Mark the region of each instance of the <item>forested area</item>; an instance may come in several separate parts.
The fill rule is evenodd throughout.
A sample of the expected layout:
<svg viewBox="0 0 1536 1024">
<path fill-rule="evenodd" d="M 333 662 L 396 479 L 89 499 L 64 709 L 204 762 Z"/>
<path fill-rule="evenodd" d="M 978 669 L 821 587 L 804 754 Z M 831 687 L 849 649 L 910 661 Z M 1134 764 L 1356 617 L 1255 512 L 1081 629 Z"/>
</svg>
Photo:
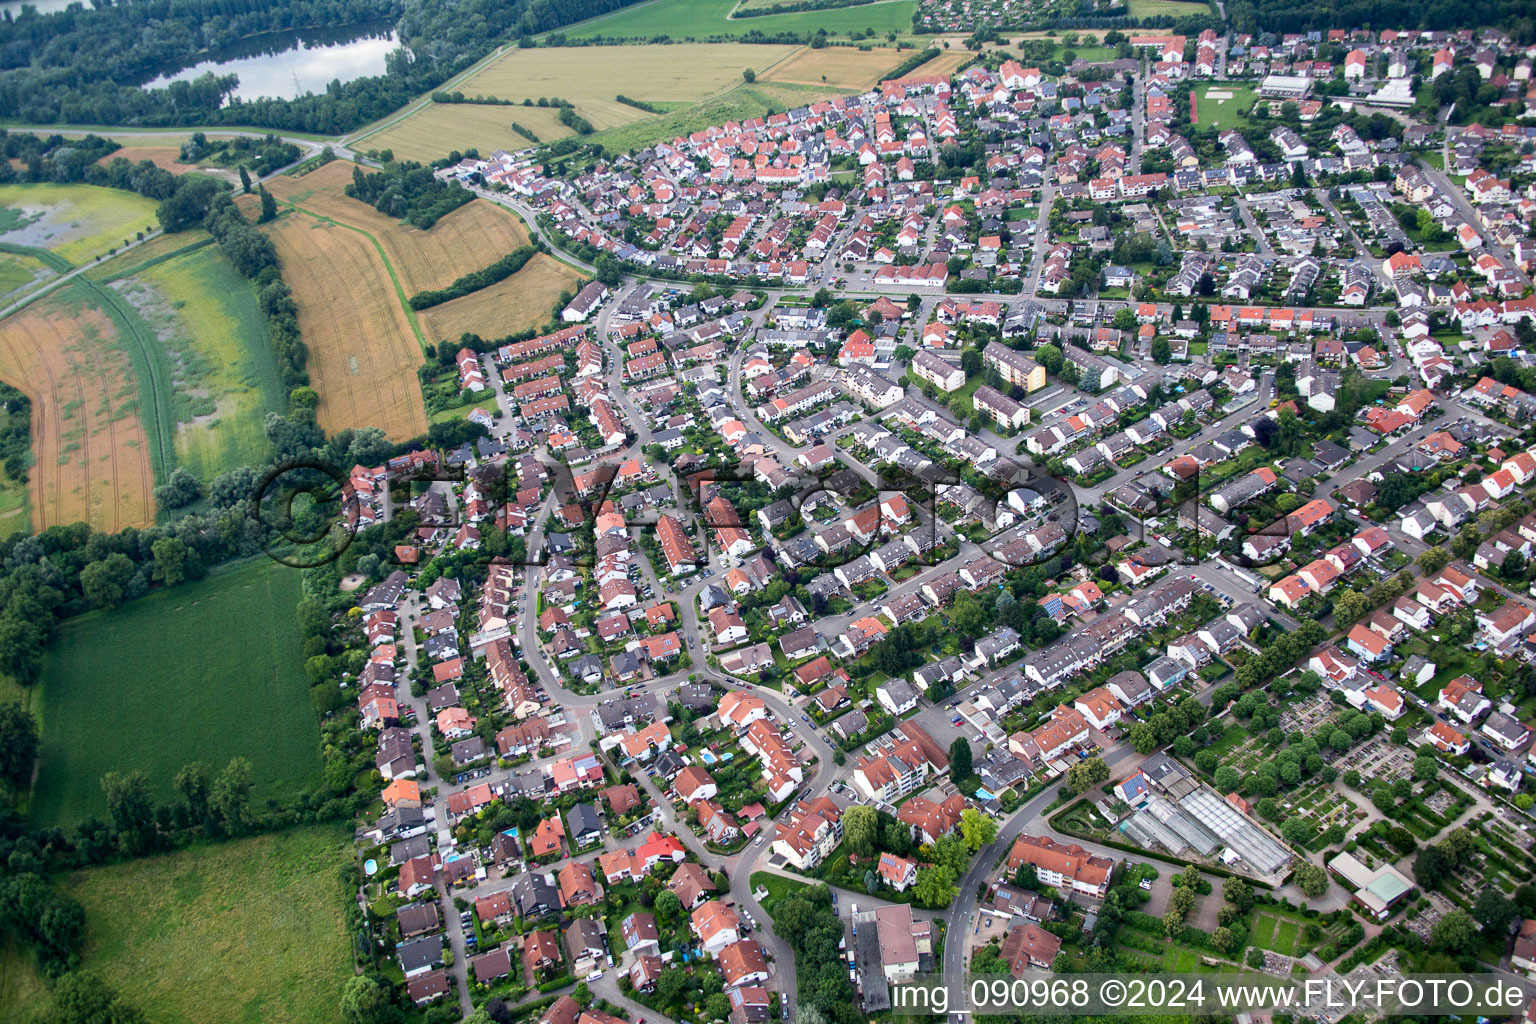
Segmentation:
<svg viewBox="0 0 1536 1024">
<path fill-rule="evenodd" d="M 0 116 L 32 122 L 128 125 L 256 125 L 281 130 L 339 134 L 381 117 L 460 72 L 508 39 L 526 37 L 617 9 L 634 0 L 432 0 L 297 0 L 277 6 L 248 0 L 139 0 L 131 4 L 75 8 L 49 15 L 28 14 L 0 21 Z M 286 32 L 387 23 L 396 21 L 402 47 L 388 55 L 385 74 L 330 84 L 325 92 L 289 99 L 226 100 L 237 84 L 236 77 L 207 75 L 152 90 L 138 88 L 142 83 L 200 62 L 235 44 Z"/>
<path fill-rule="evenodd" d="M 353 169 L 353 182 L 345 188 L 346 195 L 372 206 L 382 213 L 399 219 L 423 230 L 428 230 L 442 217 L 473 200 L 474 194 L 457 182 L 436 178 L 430 169 L 413 162 L 389 165 L 379 173 L 366 173 L 360 166 Z"/>
<path fill-rule="evenodd" d="M 1239 32 L 1280 34 L 1348 27 L 1450 30 L 1480 25 L 1504 26 L 1510 29 L 1516 42 L 1525 45 L 1536 40 L 1536 23 L 1529 3 L 1524 0 L 1493 0 L 1492 6 L 1479 5 L 1475 16 L 1469 22 L 1468 9 L 1456 0 L 1430 0 L 1426 4 L 1407 0 L 1333 0 L 1325 4 L 1311 0 L 1228 0 L 1226 11 L 1232 29 Z"/>
</svg>

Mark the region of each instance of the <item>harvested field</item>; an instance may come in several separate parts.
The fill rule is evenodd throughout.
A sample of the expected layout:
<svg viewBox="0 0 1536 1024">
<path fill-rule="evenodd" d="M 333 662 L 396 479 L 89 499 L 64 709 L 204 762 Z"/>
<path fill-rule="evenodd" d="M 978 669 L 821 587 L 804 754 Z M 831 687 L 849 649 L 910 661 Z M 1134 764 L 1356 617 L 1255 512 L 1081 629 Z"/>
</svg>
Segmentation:
<svg viewBox="0 0 1536 1024">
<path fill-rule="evenodd" d="M 367 149 L 391 150 L 396 158 L 426 162 L 441 158 L 451 151 L 477 147 L 484 153 L 499 148 L 513 151 L 573 134 L 572 130 L 556 120 L 557 112 L 551 108 L 530 108 L 493 105 L 459 104 L 453 105 L 429 104 L 399 121 L 354 143 Z M 524 126 L 538 136 L 537 141 L 519 133 L 510 126 L 515 122 Z"/>
<path fill-rule="evenodd" d="M 807 47 L 718 43 L 676 45 L 659 52 L 653 46 L 629 46 L 509 49 L 504 56 L 453 87 L 469 97 L 482 96 L 518 101 L 543 97 L 568 99 L 599 131 L 647 120 L 657 116 L 616 100 L 618 94 L 667 108 L 698 102 L 742 83 L 742 72 L 751 67 L 760 78 L 780 60 Z M 393 125 L 352 141 L 369 149 L 392 149 L 398 158 L 437 159 L 451 149 L 520 149 L 535 141 L 546 142 L 573 134 L 553 108 L 465 104 L 430 104 Z M 516 122 L 539 138 L 530 140 L 511 127 Z"/>
<path fill-rule="evenodd" d="M 880 48 L 865 50 L 850 47 L 832 46 L 816 49 L 807 46 L 800 49 L 787 59 L 775 64 L 768 73 L 758 75 L 762 80 L 810 85 L 823 85 L 830 88 L 861 92 L 870 89 L 905 59 L 906 53 L 899 53 L 893 48 Z"/>
<path fill-rule="evenodd" d="M 99 160 L 98 163 L 105 165 L 118 158 L 124 158 L 135 165 L 147 159 L 157 166 L 178 175 L 198 169 L 196 165 L 179 162 L 180 147 L 175 145 L 156 146 L 152 145 L 124 145 L 123 147 Z"/>
<path fill-rule="evenodd" d="M 419 315 L 431 341 L 457 341 L 466 330 L 488 339 L 503 337 L 543 323 L 548 319 L 554 302 L 564 292 L 573 290 L 581 275 L 547 254 L 537 254 L 520 271 L 499 283 L 423 311 Z"/>
<path fill-rule="evenodd" d="M 950 49 L 942 52 L 909 73 L 909 76 L 926 76 L 941 75 L 950 76 L 963 64 L 972 58 L 974 54 L 964 49 Z"/>
<path fill-rule="evenodd" d="M 527 243 L 530 237 L 520 218 L 504 207 L 479 199 L 451 212 L 427 231 L 404 224 L 343 193 L 352 179 L 351 164 L 337 161 L 299 178 L 277 177 L 268 186 L 277 199 L 289 201 L 307 211 L 366 231 L 381 244 L 408 297 L 424 290 L 443 288 L 462 276 L 482 268 Z"/>
<path fill-rule="evenodd" d="M 123 191 L 90 185 L 16 184 L 0 186 L 0 242 L 49 251 L 73 265 L 86 263 L 138 234 L 156 228 L 155 201 Z"/>
<path fill-rule="evenodd" d="M 653 46 L 637 46 L 509 49 L 504 56 L 454 88 L 468 96 L 483 95 L 519 101 L 525 98 L 558 97 L 572 101 L 580 112 L 600 128 L 648 116 L 645 111 L 616 102 L 618 92 L 639 100 L 696 101 L 739 83 L 744 69 L 755 68 L 759 75 L 791 54 L 809 47 L 723 43 L 677 45 L 660 52 Z M 514 120 L 521 120 L 517 111 L 510 111 Z"/>
<path fill-rule="evenodd" d="M 38 530 L 82 520 L 105 532 L 150 525 L 154 519 L 152 491 L 155 483 L 150 444 L 139 414 L 141 399 L 133 367 L 116 325 L 93 300 L 93 287 L 83 283 L 70 285 L 8 318 L 0 335 L 0 378 L 23 390 L 32 400 L 32 437 L 36 461 L 29 475 L 33 525 Z"/>
<path fill-rule="evenodd" d="M 382 258 L 368 237 L 357 230 L 323 222 L 302 213 L 289 212 L 265 227 L 272 237 L 299 312 L 302 334 L 309 353 L 308 372 L 320 400 L 317 412 L 320 425 L 332 433 L 340 429 L 378 426 L 394 439 L 408 439 L 425 431 L 427 423 L 416 370 L 424 358 Z"/>
</svg>

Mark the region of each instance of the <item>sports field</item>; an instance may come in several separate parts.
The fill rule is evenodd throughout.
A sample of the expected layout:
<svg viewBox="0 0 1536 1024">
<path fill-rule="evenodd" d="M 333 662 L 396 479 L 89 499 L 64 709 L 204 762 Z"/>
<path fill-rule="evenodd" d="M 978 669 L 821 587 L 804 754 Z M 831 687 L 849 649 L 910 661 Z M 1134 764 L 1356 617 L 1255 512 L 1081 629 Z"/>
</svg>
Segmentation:
<svg viewBox="0 0 1536 1024">
<path fill-rule="evenodd" d="M 879 36 L 891 31 L 910 37 L 916 0 L 885 0 L 861 6 L 734 19 L 729 17 L 738 0 L 649 0 L 561 31 L 569 38 L 624 38 L 651 39 L 663 37 L 675 40 L 706 39 L 719 36 L 736 37 L 756 32 L 770 37 L 781 32 L 812 33 L 823 27 L 829 34 L 845 36 L 852 31 L 874 30 Z"/>
<path fill-rule="evenodd" d="M 109 285 L 142 323 L 160 372 L 153 375 L 174 425 L 173 447 L 176 466 L 185 467 L 206 482 L 235 467 L 260 464 L 270 447 L 262 428 L 266 413 L 285 409 L 282 384 L 254 287 L 236 271 L 216 246 L 208 245 L 152 265 Z"/>
<path fill-rule="evenodd" d="M 816 49 L 803 47 L 759 77 L 767 81 L 812 85 L 824 85 L 829 88 L 861 92 L 869 89 L 889 74 L 908 55 L 893 48 L 878 48 L 867 50 L 852 47 L 830 46 Z"/>
<path fill-rule="evenodd" d="M 351 856 L 348 832 L 335 827 L 317 826 L 208 846 L 77 872 L 67 882 L 67 890 L 82 903 L 87 916 L 86 968 L 97 972 L 156 1024 L 333 1024 L 338 1018 L 337 1004 L 352 966 L 345 914 L 347 894 L 337 874 Z"/>
<path fill-rule="evenodd" d="M 577 113 L 600 130 L 641 121 L 656 115 L 616 100 L 617 95 L 665 106 L 693 103 L 742 83 L 742 72 L 749 68 L 759 75 L 801 48 L 792 45 L 682 44 L 662 50 L 639 46 L 509 49 L 505 54 L 453 87 L 469 97 L 484 96 L 516 101 L 560 98 L 572 102 Z M 558 121 L 555 107 L 466 104 L 430 104 L 373 134 L 364 133 L 352 142 L 370 149 L 391 149 L 397 158 L 427 160 L 440 158 L 451 149 L 514 149 L 571 135 L 573 130 Z M 539 137 L 531 140 L 511 126 L 516 123 Z"/>
<path fill-rule="evenodd" d="M 32 434 L 35 463 L 29 475 L 34 529 L 83 521 L 108 532 L 152 524 L 154 475 L 150 440 L 139 415 L 141 398 L 129 350 L 135 339 L 125 338 L 97 301 L 93 282 L 73 282 L 0 323 L 0 377 L 25 392 L 32 401 Z"/>
<path fill-rule="evenodd" d="M 419 315 L 430 341 L 456 341 L 467 331 L 488 339 L 502 337 L 542 324 L 548 319 L 555 301 L 563 292 L 573 292 L 581 277 L 576 271 L 552 257 L 542 253 L 536 255 L 516 274 L 496 284 L 423 311 Z"/>
<path fill-rule="evenodd" d="M 308 354 L 307 370 L 320 400 L 317 412 L 319 424 L 329 432 L 376 425 L 394 439 L 408 439 L 426 431 L 427 423 L 416 370 L 424 357 L 387 267 L 373 240 L 360 230 L 323 221 L 302 212 L 289 212 L 265 226 L 272 237 L 299 312 L 300 326 Z"/>
<path fill-rule="evenodd" d="M 0 186 L 0 243 L 47 250 L 73 265 L 85 263 L 132 238 L 140 231 L 156 228 L 155 201 L 120 190 L 87 185 L 17 184 Z"/>
<path fill-rule="evenodd" d="M 301 177 L 277 177 L 268 186 L 276 198 L 295 204 L 304 210 L 363 230 L 381 245 L 408 298 L 420 291 L 445 287 L 461 276 L 480 269 L 528 243 L 529 235 L 520 218 L 504 207 L 478 199 L 441 218 L 428 232 L 405 224 L 343 193 L 352 180 L 352 165 L 338 160 Z"/>
<path fill-rule="evenodd" d="M 160 798 L 171 795 L 173 775 L 183 766 L 199 759 L 217 773 L 235 755 L 246 757 L 254 768 L 253 802 L 290 794 L 318 784 L 319 731 L 303 667 L 294 611 L 300 596 L 300 573 L 262 559 L 202 580 L 155 592 L 118 608 L 66 621 L 48 652 L 41 680 L 43 735 L 30 813 L 39 822 L 68 827 L 90 814 L 106 817 L 99 778 L 113 769 L 143 769 Z"/>
<path fill-rule="evenodd" d="M 1254 107 L 1257 95 L 1252 88 L 1224 83 L 1210 83 L 1196 87 L 1197 98 L 1196 103 L 1197 127 L 1204 128 L 1213 125 L 1220 129 L 1237 128 L 1247 123 L 1247 114 Z M 1187 95 L 1181 92 L 1175 92 L 1175 102 L 1187 100 Z"/>
</svg>

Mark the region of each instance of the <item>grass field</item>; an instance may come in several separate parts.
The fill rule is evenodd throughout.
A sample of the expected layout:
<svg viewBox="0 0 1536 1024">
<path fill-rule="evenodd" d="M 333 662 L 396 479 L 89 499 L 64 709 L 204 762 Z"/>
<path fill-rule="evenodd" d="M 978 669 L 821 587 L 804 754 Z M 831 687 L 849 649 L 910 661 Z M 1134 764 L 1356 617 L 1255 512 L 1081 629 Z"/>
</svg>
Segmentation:
<svg viewBox="0 0 1536 1024">
<path fill-rule="evenodd" d="M 200 581 L 156 592 L 118 608 L 66 622 L 50 649 L 40 683 L 44 720 L 39 772 L 30 809 L 35 820 L 69 827 L 88 814 L 106 816 L 99 777 L 113 769 L 144 769 L 159 797 L 168 797 L 175 772 L 198 759 L 217 772 L 236 754 L 248 758 L 254 769 L 253 799 L 258 802 L 318 783 L 319 729 L 308 695 L 294 613 L 300 594 L 299 573 L 263 559 Z"/>
<path fill-rule="evenodd" d="M 1163 17 L 1163 16 L 1177 18 L 1210 14 L 1210 8 L 1206 3 L 1189 0 L 1128 0 L 1130 16 L 1134 18 Z"/>
<path fill-rule="evenodd" d="M 152 491 L 155 482 L 150 443 L 139 415 L 140 394 L 132 363 L 116 324 L 96 302 L 92 283 L 72 283 L 7 319 L 0 329 L 0 378 L 23 390 L 32 400 L 32 434 L 35 463 L 29 475 L 34 529 L 82 521 L 109 532 L 153 523 Z"/>
<path fill-rule="evenodd" d="M 85 276 L 97 281 L 109 282 L 143 269 L 148 265 L 164 260 L 194 245 L 212 243 L 211 235 L 199 228 L 168 234 L 162 234 L 149 239 L 105 261 L 86 272 Z"/>
<path fill-rule="evenodd" d="M 593 19 L 562 31 L 569 38 L 628 38 L 649 39 L 664 37 L 679 40 L 743 36 L 755 30 L 767 36 L 788 32 L 811 34 L 824 27 L 829 34 L 846 35 L 852 31 L 873 29 L 880 36 L 892 30 L 903 36 L 910 36 L 916 0 L 892 0 L 853 7 L 744 18 L 729 18 L 738 0 L 651 0 Z"/>
<path fill-rule="evenodd" d="M 102 976 L 157 1024 L 328 1024 L 336 1020 L 341 991 L 352 970 L 345 914 L 347 894 L 338 881 L 338 869 L 350 857 L 348 835 L 339 828 L 319 826 L 202 847 L 75 873 L 66 886 L 85 908 L 87 919 L 86 967 Z"/>
<path fill-rule="evenodd" d="M 37 969 L 32 954 L 24 950 L 11 939 L 0 942 L 0 1019 L 16 1022 L 31 1021 L 33 1014 L 48 1008 L 51 998 L 45 980 Z"/>
<path fill-rule="evenodd" d="M 155 228 L 155 201 L 119 190 L 88 185 L 14 184 L 0 187 L 0 242 L 48 250 L 74 265 L 85 263 L 133 238 L 137 232 Z"/>
<path fill-rule="evenodd" d="M 0 300 L 7 299 L 57 276 L 57 272 L 36 255 L 19 252 L 0 252 Z"/>
<path fill-rule="evenodd" d="M 445 287 L 459 277 L 482 268 L 527 243 L 530 237 L 521 219 L 504 207 L 478 199 L 443 217 L 429 232 L 412 227 L 344 194 L 344 187 L 352 181 L 352 165 L 338 160 L 300 178 L 278 177 L 268 185 L 274 195 L 304 210 L 365 231 L 381 245 L 407 296 L 421 291 Z"/>
<path fill-rule="evenodd" d="M 370 238 L 356 229 L 319 221 L 303 213 L 289 212 L 265 227 L 274 242 L 299 312 L 301 329 L 309 355 L 307 369 L 320 400 L 317 412 L 319 424 L 332 434 L 340 429 L 377 426 L 395 439 L 408 439 L 426 431 L 427 423 L 416 369 L 424 358 L 384 260 Z"/>
<path fill-rule="evenodd" d="M 905 59 L 907 53 L 884 47 L 867 50 L 849 47 L 824 47 L 816 50 L 807 46 L 800 49 L 787 59 L 775 64 L 770 71 L 758 77 L 768 81 L 823 86 L 830 88 L 861 92 L 869 89 L 884 78 Z"/>
<path fill-rule="evenodd" d="M 259 464 L 270 448 L 263 431 L 264 414 L 286 408 L 281 381 L 255 291 L 215 246 L 205 246 L 150 266 L 109 286 L 127 302 L 146 328 L 161 368 L 155 379 L 164 382 L 164 401 L 175 424 L 172 442 L 176 465 L 187 468 L 205 482 L 237 466 Z"/>
<path fill-rule="evenodd" d="M 1294 956 L 1297 952 L 1300 927 L 1296 921 L 1259 912 L 1255 919 L 1252 936 L 1252 944 L 1288 956 Z"/>
<path fill-rule="evenodd" d="M 1253 89 L 1224 83 L 1211 83 L 1197 87 L 1197 104 L 1198 127 L 1202 128 L 1213 125 L 1223 129 L 1240 127 L 1247 122 L 1247 112 L 1253 108 L 1257 94 Z M 1174 91 L 1174 102 L 1187 102 L 1187 94 L 1181 91 Z M 1231 93 L 1231 98 L 1223 98 L 1223 93 Z M 1208 95 L 1212 92 L 1219 94 L 1214 99 Z"/>
<path fill-rule="evenodd" d="M 581 277 L 576 271 L 550 256 L 541 253 L 533 257 L 525 267 L 513 276 L 491 286 L 423 311 L 419 315 L 430 340 L 435 342 L 445 339 L 456 342 L 467 330 L 488 339 L 501 337 L 539 325 L 546 321 L 556 300 L 563 292 L 572 291 Z"/>
<path fill-rule="evenodd" d="M 664 51 L 638 46 L 512 49 L 453 87 L 467 96 L 485 96 L 518 101 L 543 97 L 566 99 L 599 130 L 640 122 L 657 116 L 616 100 L 618 94 L 664 106 L 691 104 L 742 83 L 742 71 L 750 68 L 760 75 L 802 47 L 725 43 L 681 45 Z M 469 104 L 431 104 L 371 134 L 365 132 L 352 142 L 370 149 L 391 149 L 397 158 L 424 160 L 438 159 L 452 149 L 517 149 L 571 135 L 573 130 L 559 122 L 556 108 Z M 512 128 L 514 122 L 526 128 L 539 138 L 530 139 Z"/>
</svg>

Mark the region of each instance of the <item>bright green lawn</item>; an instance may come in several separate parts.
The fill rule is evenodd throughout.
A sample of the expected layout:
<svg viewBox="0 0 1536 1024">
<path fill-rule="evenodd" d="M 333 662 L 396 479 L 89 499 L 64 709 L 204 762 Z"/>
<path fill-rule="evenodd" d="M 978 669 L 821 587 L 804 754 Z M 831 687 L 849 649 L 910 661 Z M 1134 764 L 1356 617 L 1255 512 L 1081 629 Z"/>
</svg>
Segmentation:
<svg viewBox="0 0 1536 1024">
<path fill-rule="evenodd" d="M 86 968 L 98 972 L 157 1024 L 330 1024 L 338 1020 L 337 1003 L 352 966 L 345 914 L 348 895 L 337 874 L 350 855 L 350 836 L 341 828 L 318 826 L 178 852 L 77 873 L 68 882 L 69 891 L 84 905 L 87 918 Z"/>
<path fill-rule="evenodd" d="M 891 31 L 910 36 L 915 0 L 897 0 L 846 8 L 732 19 L 728 18 L 737 0 L 650 0 L 583 23 L 563 33 L 569 38 L 650 38 L 666 36 L 675 39 L 705 39 L 716 36 L 738 37 L 756 31 L 768 36 L 789 32 L 810 34 L 823 27 L 831 35 L 845 35 L 854 30 L 874 29 L 878 35 Z"/>
<path fill-rule="evenodd" d="M 804 889 L 811 888 L 811 883 L 802 882 L 771 872 L 755 872 L 750 876 L 749 884 L 754 889 L 761 885 L 768 890 L 768 895 L 765 899 L 765 909 L 771 910 L 771 906 L 780 899 Z"/>
<path fill-rule="evenodd" d="M 1224 82 L 1198 86 L 1197 112 L 1201 128 L 1213 125 L 1223 129 L 1240 127 L 1247 122 L 1247 114 L 1253 107 L 1257 95 L 1253 89 Z M 1214 99 L 1207 97 L 1210 91 L 1232 93 L 1231 99 Z M 1174 102 L 1187 103 L 1187 93 L 1177 89 L 1173 94 Z"/>
<path fill-rule="evenodd" d="M 39 773 L 30 811 L 38 822 L 68 826 L 91 814 L 106 816 L 99 780 L 106 771 L 143 769 L 160 797 L 169 797 L 174 773 L 186 764 L 201 759 L 216 773 L 236 754 L 249 759 L 254 769 L 256 803 L 318 784 L 319 732 L 303 669 L 294 611 L 300 595 L 299 573 L 262 559 L 200 581 L 157 592 L 116 609 L 66 622 L 49 651 L 40 683 L 44 720 Z"/>
</svg>

